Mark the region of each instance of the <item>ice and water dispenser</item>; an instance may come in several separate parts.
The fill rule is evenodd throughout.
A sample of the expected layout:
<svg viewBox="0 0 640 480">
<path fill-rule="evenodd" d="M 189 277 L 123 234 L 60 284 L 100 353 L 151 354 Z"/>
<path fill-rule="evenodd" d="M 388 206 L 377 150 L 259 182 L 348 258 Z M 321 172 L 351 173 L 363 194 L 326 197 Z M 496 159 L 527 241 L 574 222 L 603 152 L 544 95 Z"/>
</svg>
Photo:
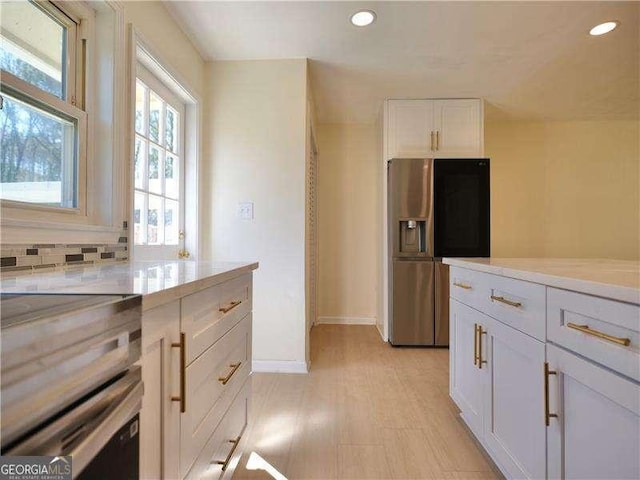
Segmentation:
<svg viewBox="0 0 640 480">
<path fill-rule="evenodd" d="M 422 219 L 405 219 L 398 222 L 399 233 L 398 254 L 402 256 L 427 256 L 426 225 L 426 220 Z"/>
</svg>

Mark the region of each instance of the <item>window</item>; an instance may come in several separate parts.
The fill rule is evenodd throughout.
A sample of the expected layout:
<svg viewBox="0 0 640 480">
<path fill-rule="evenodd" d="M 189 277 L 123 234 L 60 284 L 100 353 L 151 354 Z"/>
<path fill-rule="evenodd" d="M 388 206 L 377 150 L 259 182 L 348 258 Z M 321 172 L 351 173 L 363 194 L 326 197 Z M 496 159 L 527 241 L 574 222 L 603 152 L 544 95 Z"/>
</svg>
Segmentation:
<svg viewBox="0 0 640 480">
<path fill-rule="evenodd" d="M 160 245 L 175 246 L 179 244 L 179 233 L 183 215 L 183 208 L 182 204 L 184 164 L 182 151 L 184 134 L 184 105 L 165 87 L 142 66 L 138 66 L 138 77 L 136 81 L 135 116 L 134 173 L 134 245 Z"/>
<path fill-rule="evenodd" d="M 0 200 L 67 208 L 78 208 L 81 200 L 81 186 L 79 182 L 83 168 L 83 150 L 86 134 L 86 114 L 81 109 L 83 101 L 81 65 L 76 54 L 82 51 L 77 33 L 79 24 L 51 2 L 3 2 L 1 6 L 0 55 L 2 106 L 0 113 Z"/>
</svg>

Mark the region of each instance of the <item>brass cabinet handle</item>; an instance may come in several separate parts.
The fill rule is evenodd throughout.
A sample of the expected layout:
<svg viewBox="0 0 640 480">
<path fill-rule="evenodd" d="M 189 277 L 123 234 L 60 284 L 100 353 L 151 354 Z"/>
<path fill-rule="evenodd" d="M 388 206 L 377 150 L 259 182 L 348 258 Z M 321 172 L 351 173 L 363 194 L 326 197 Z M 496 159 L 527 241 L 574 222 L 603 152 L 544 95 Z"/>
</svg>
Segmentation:
<svg viewBox="0 0 640 480">
<path fill-rule="evenodd" d="M 501 296 L 496 296 L 492 295 L 490 296 L 491 300 L 497 301 L 517 308 L 521 308 L 522 307 L 522 303 L 520 302 L 516 302 L 508 300 Z"/>
<path fill-rule="evenodd" d="M 591 329 L 588 325 L 578 325 L 570 322 L 566 324 L 568 328 L 574 329 L 584 333 L 590 335 L 624 346 L 629 346 L 632 341 L 628 338 L 618 337 L 612 336 L 596 330 Z"/>
<path fill-rule="evenodd" d="M 435 150 L 438 151 L 439 149 L 439 131 L 437 131 L 435 132 L 436 136 L 436 143 Z"/>
<path fill-rule="evenodd" d="M 453 285 L 460 288 L 468 290 L 472 290 L 472 286 L 461 283 L 455 282 L 454 281 Z"/>
<path fill-rule="evenodd" d="M 430 149 L 432 152 L 434 149 L 434 133 L 432 130 L 430 133 L 430 138 L 431 142 Z"/>
<path fill-rule="evenodd" d="M 233 446 L 224 461 L 217 461 L 211 462 L 211 464 L 218 465 L 222 465 L 222 471 L 224 472 L 227 468 L 230 461 L 236 449 L 239 444 L 241 439 L 241 435 L 228 441 L 233 444 Z"/>
<path fill-rule="evenodd" d="M 242 301 L 232 301 L 229 305 L 228 307 L 223 307 L 219 308 L 219 311 L 223 313 L 226 313 L 233 309 L 242 303 Z"/>
<path fill-rule="evenodd" d="M 545 419 L 545 425 L 548 427 L 550 424 L 550 418 L 557 418 L 558 414 L 554 413 L 550 413 L 549 398 L 549 375 L 557 375 L 557 371 L 550 370 L 548 362 L 544 362 L 544 397 Z"/>
<path fill-rule="evenodd" d="M 172 348 L 180 348 L 180 396 L 172 396 L 170 401 L 175 401 L 180 402 L 180 412 L 185 414 L 186 410 L 186 356 L 185 333 L 181 331 L 180 338 L 180 342 L 171 344 Z"/>
<path fill-rule="evenodd" d="M 478 368 L 482 370 L 482 365 L 487 363 L 487 361 L 482 359 L 482 335 L 486 335 L 487 331 L 483 330 L 482 326 L 478 324 Z"/>
<path fill-rule="evenodd" d="M 228 374 L 226 377 L 221 377 L 217 379 L 223 384 L 221 385 L 226 385 L 230 380 L 231 378 L 239 368 L 242 364 L 242 362 L 238 362 L 238 363 L 229 365 L 232 369 Z"/>
<path fill-rule="evenodd" d="M 474 365 L 478 365 L 478 324 L 474 324 Z"/>
</svg>

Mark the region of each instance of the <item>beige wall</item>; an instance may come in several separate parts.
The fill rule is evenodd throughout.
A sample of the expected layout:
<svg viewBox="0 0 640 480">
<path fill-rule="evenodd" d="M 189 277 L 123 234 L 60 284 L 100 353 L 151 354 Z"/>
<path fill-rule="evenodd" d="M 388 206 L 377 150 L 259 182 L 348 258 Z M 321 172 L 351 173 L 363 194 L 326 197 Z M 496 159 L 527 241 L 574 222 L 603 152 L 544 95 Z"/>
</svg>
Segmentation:
<svg viewBox="0 0 640 480">
<path fill-rule="evenodd" d="M 378 174 L 376 151 L 376 130 L 374 125 L 344 124 L 321 124 L 318 128 L 319 170 L 319 268 L 318 317 L 353 317 L 373 320 L 377 317 L 378 256 L 378 245 L 380 238 L 378 207 Z"/>
<path fill-rule="evenodd" d="M 640 259 L 640 123 L 631 121 L 569 121 L 565 122 L 487 121 L 485 125 L 485 153 L 491 160 L 492 255 L 498 257 L 574 257 Z M 343 317 L 376 317 L 380 284 L 377 273 L 379 230 L 377 189 L 380 185 L 376 151 L 377 131 L 374 125 L 323 124 L 318 127 L 319 159 L 319 284 L 318 316 Z"/>
<path fill-rule="evenodd" d="M 271 362 L 266 368 L 277 370 L 279 365 L 288 370 L 305 367 L 305 157 L 306 137 L 305 133 L 307 72 L 306 59 L 263 61 L 224 61 L 208 63 L 206 70 L 205 141 L 203 170 L 205 189 L 203 233 L 205 257 L 220 260 L 248 260 L 261 262 L 254 275 L 253 306 L 253 352 L 255 361 Z M 238 202 L 254 202 L 254 220 L 242 220 L 237 217 Z"/>
<path fill-rule="evenodd" d="M 594 121 L 538 122 L 511 121 L 507 122 L 487 122 L 485 126 L 485 153 L 491 158 L 492 256 L 599 257 L 603 258 L 640 259 L 640 123 L 631 121 Z"/>
</svg>

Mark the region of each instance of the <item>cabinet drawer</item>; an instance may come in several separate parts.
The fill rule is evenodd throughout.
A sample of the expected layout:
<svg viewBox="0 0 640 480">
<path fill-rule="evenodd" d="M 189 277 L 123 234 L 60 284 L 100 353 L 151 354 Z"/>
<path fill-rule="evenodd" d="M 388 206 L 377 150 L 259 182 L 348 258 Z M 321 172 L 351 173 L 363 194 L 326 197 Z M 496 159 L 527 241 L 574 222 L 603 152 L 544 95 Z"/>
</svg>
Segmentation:
<svg viewBox="0 0 640 480">
<path fill-rule="evenodd" d="M 548 340 L 564 347 L 614 370 L 637 381 L 640 381 L 640 306 L 549 287 L 547 291 L 547 324 Z"/>
<path fill-rule="evenodd" d="M 450 297 L 451 297 L 468 306 L 471 306 L 481 311 L 488 295 L 488 275 L 475 271 L 457 267 L 450 267 Z"/>
<path fill-rule="evenodd" d="M 533 283 L 495 275 L 488 275 L 488 290 L 484 299 L 485 304 L 482 309 L 491 316 L 514 328 L 527 334 L 541 341 L 545 341 L 546 326 L 545 321 L 545 307 L 546 303 L 545 286 Z"/>
<path fill-rule="evenodd" d="M 252 308 L 252 294 L 251 273 L 242 276 L 185 297 L 181 303 L 181 327 L 186 336 L 186 359 L 188 365 L 199 356 L 247 314 Z"/>
<path fill-rule="evenodd" d="M 219 425 L 210 437 L 202 451 L 198 456 L 186 480 L 217 480 L 223 477 L 230 478 L 242 454 L 241 445 L 242 436 L 248 423 L 251 400 L 251 378 L 248 378 L 244 385 L 225 414 Z"/>
<path fill-rule="evenodd" d="M 545 341 L 545 286 L 491 274 L 451 266 L 450 275 L 450 296 L 455 299 L 541 341 Z"/>
<path fill-rule="evenodd" d="M 182 476 L 187 473 L 210 436 L 221 420 L 223 415 L 251 372 L 251 314 L 249 314 L 230 331 L 186 368 L 186 410 L 181 417 L 180 468 Z"/>
</svg>

